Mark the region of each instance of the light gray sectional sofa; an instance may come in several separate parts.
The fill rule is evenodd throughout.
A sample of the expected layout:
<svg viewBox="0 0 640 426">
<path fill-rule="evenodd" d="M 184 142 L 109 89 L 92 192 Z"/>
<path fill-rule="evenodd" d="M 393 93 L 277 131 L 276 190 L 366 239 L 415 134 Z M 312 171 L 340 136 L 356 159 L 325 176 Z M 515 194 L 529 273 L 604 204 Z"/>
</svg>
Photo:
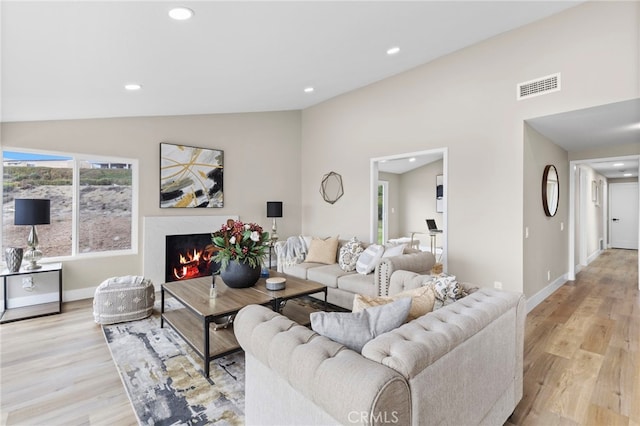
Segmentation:
<svg viewBox="0 0 640 426">
<path fill-rule="evenodd" d="M 245 421 L 247 425 L 348 425 L 355 424 L 378 425 L 386 424 L 409 425 L 503 425 L 523 395 L 523 341 L 526 310 L 524 297 L 520 294 L 483 288 L 455 302 L 376 337 L 364 345 L 361 354 L 347 348 L 264 307 L 252 305 L 240 310 L 234 321 L 235 334 L 246 355 Z M 410 275 L 404 275 L 408 279 L 417 280 Z"/>
<path fill-rule="evenodd" d="M 360 294 L 368 296 L 378 296 L 387 294 L 391 276 L 395 271 L 404 270 L 422 274 L 428 274 L 435 263 L 435 257 L 429 252 L 423 252 L 410 248 L 405 248 L 404 254 L 392 257 L 382 258 L 377 265 L 372 273 L 365 275 L 355 272 L 345 272 L 337 262 L 340 250 L 347 240 L 340 240 L 336 254 L 336 264 L 326 264 L 311 262 L 303 262 L 291 265 L 284 265 L 279 257 L 277 271 L 300 278 L 311 280 L 328 286 L 327 299 L 329 303 L 351 310 L 355 294 Z M 280 241 L 275 246 L 276 253 L 280 251 L 284 242 Z M 369 244 L 361 243 L 365 247 Z"/>
</svg>

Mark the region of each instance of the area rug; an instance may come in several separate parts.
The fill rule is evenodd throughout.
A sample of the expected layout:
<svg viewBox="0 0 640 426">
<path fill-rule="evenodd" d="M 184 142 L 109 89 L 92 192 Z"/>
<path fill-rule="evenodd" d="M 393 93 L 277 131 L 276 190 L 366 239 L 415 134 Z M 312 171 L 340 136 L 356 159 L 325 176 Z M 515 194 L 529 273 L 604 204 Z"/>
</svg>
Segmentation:
<svg viewBox="0 0 640 426">
<path fill-rule="evenodd" d="M 202 360 L 170 327 L 160 328 L 159 304 L 157 302 L 152 317 L 142 320 L 103 326 L 104 335 L 140 425 L 244 425 L 244 353 L 240 352 L 212 361 L 210 365 L 210 378 L 205 378 L 202 373 Z M 176 301 L 168 299 L 169 310 Z"/>
</svg>

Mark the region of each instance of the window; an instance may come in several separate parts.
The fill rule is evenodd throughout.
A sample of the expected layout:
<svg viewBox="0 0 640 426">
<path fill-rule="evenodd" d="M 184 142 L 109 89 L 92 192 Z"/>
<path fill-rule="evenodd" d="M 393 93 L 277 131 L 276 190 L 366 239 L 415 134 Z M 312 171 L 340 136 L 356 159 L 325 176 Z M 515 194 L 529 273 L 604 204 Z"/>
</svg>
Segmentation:
<svg viewBox="0 0 640 426">
<path fill-rule="evenodd" d="M 29 227 L 13 225 L 14 200 L 21 198 L 46 198 L 51 200 L 51 224 L 38 226 L 39 248 L 47 258 L 56 257 L 79 256 L 90 254 L 135 251 L 137 236 L 136 215 L 137 203 L 137 160 L 90 157 L 88 156 L 5 150 L 3 154 L 2 247 L 25 247 Z"/>
</svg>

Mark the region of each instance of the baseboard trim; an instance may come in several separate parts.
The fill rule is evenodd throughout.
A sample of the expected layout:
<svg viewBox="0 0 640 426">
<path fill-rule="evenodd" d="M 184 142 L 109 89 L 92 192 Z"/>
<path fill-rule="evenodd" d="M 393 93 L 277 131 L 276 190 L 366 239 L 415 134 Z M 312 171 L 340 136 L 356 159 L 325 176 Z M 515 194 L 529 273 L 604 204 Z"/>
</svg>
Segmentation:
<svg viewBox="0 0 640 426">
<path fill-rule="evenodd" d="M 88 299 L 92 299 L 95 295 L 95 291 L 97 287 L 88 287 L 86 288 L 77 289 L 71 290 L 65 290 L 63 293 L 63 300 L 64 302 L 80 300 Z"/>
<path fill-rule="evenodd" d="M 527 314 L 532 310 L 538 305 L 542 302 L 554 292 L 567 282 L 567 274 L 564 274 L 558 278 L 531 297 L 527 299 Z"/>
<path fill-rule="evenodd" d="M 599 256 L 602 252 L 602 250 L 600 249 L 598 250 L 597 250 L 589 256 L 588 255 L 587 261 L 587 265 L 588 265 Z"/>
</svg>

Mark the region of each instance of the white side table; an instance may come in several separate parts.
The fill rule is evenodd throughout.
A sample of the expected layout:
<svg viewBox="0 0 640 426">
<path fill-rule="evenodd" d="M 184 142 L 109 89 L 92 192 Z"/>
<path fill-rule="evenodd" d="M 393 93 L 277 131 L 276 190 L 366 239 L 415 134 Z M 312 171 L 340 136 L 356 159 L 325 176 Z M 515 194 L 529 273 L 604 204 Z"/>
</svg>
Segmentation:
<svg viewBox="0 0 640 426">
<path fill-rule="evenodd" d="M 61 313 L 62 309 L 62 263 L 59 262 L 55 263 L 43 263 L 41 268 L 33 270 L 29 270 L 22 268 L 17 272 L 11 272 L 5 268 L 0 273 L 3 281 L 4 310 L 0 315 L 0 324 L 20 320 Z M 8 277 L 19 276 L 25 277 L 32 276 L 34 280 L 41 274 L 49 274 L 57 280 L 58 288 L 58 300 L 54 302 L 42 303 L 13 308 L 9 307 L 9 288 Z"/>
</svg>

